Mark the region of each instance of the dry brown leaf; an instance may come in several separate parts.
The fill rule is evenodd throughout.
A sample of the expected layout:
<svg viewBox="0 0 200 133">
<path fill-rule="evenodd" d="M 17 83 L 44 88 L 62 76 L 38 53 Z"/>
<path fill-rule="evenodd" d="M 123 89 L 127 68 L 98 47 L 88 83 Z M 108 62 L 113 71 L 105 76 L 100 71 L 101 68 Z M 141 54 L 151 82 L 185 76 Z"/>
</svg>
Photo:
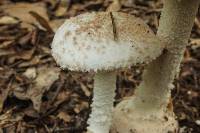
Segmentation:
<svg viewBox="0 0 200 133">
<path fill-rule="evenodd" d="M 21 59 L 26 60 L 30 60 L 32 57 L 35 50 L 34 47 L 33 49 L 25 51 L 19 53 L 15 53 L 14 56 L 10 57 L 8 61 L 10 63 L 12 63 L 16 60 Z"/>
<path fill-rule="evenodd" d="M 67 10 L 66 7 L 59 6 L 57 10 L 55 11 L 55 15 L 58 17 L 64 16 Z"/>
<path fill-rule="evenodd" d="M 0 49 L 0 58 L 2 56 L 6 56 L 15 54 L 15 51 L 12 49 L 8 49 L 10 50 L 6 49 L 8 50 Z"/>
<path fill-rule="evenodd" d="M 194 38 L 196 39 L 190 39 L 190 43 L 192 46 L 191 47 L 193 50 L 199 48 L 200 46 L 200 39 L 198 38 Z"/>
<path fill-rule="evenodd" d="M 0 49 L 3 48 L 7 48 L 14 43 L 15 40 L 10 40 L 6 41 L 3 41 L 0 45 Z"/>
<path fill-rule="evenodd" d="M 50 5 L 51 5 L 52 8 L 55 8 L 57 5 L 58 1 L 54 0 L 46 0 L 46 2 Z"/>
<path fill-rule="evenodd" d="M 40 117 L 39 113 L 35 110 L 34 111 L 33 107 L 29 106 L 31 107 L 26 108 L 23 112 L 25 115 L 35 118 L 39 118 Z"/>
<path fill-rule="evenodd" d="M 3 90 L 0 95 L 0 113 L 2 111 L 4 104 L 5 100 L 7 99 L 10 89 L 8 88 L 4 90 Z"/>
<path fill-rule="evenodd" d="M 20 45 L 27 45 L 27 43 L 31 40 L 33 33 L 34 32 L 30 32 L 28 33 L 19 39 L 18 42 Z"/>
<path fill-rule="evenodd" d="M 44 92 L 48 91 L 50 87 L 54 82 L 55 81 L 59 78 L 59 73 L 60 69 L 56 67 L 46 67 L 44 66 L 37 69 L 37 76 L 35 80 L 33 82 L 32 86 L 29 87 L 26 92 L 20 92 L 16 90 L 14 90 L 14 95 L 20 99 L 29 99 L 33 102 L 33 106 L 35 110 L 40 111 L 41 101 L 42 103 L 41 99 L 43 95 Z"/>
<path fill-rule="evenodd" d="M 1 6 L 0 9 L 4 10 L 3 11 L 11 16 L 19 18 L 19 20 L 20 20 L 27 23 L 32 23 L 36 24 L 37 22 L 34 17 L 31 16 L 29 12 L 32 11 L 37 13 L 41 16 L 47 20 L 49 20 L 47 13 L 47 11 L 45 7 L 44 3 L 40 2 L 42 3 L 37 2 L 39 3 L 21 3 L 23 2 L 20 3 L 12 4 Z"/>
<path fill-rule="evenodd" d="M 30 60 L 32 57 L 35 50 L 34 47 L 33 49 L 25 51 L 22 52 L 16 55 L 15 58 L 16 59 Z"/>
<path fill-rule="evenodd" d="M 58 94 L 54 103 L 54 106 L 57 106 L 64 101 L 65 101 L 70 98 L 71 93 L 68 91 L 63 91 Z"/>
<path fill-rule="evenodd" d="M 12 115 L 13 111 L 13 109 L 9 110 L 4 113 L 0 115 L 0 127 L 5 127 L 9 125 L 15 124 L 15 123 L 20 121 L 21 119 L 22 121 L 23 116 L 19 114 L 17 115 Z"/>
<path fill-rule="evenodd" d="M 49 25 L 49 24 L 46 19 L 41 16 L 36 12 L 32 11 L 28 12 L 38 21 L 38 23 L 50 33 L 53 33 L 53 31 Z"/>
<path fill-rule="evenodd" d="M 17 24 L 19 21 L 16 19 L 12 17 L 8 16 L 4 16 L 0 18 L 0 25 L 11 24 Z"/>
<path fill-rule="evenodd" d="M 89 108 L 89 103 L 87 102 L 82 101 L 80 104 L 76 104 L 75 109 L 74 107 L 74 111 L 78 114 L 79 113 L 84 109 Z"/>
<path fill-rule="evenodd" d="M 87 88 L 87 86 L 82 83 L 80 83 L 81 88 L 83 91 L 85 95 L 89 97 L 91 94 L 90 90 Z"/>
<path fill-rule="evenodd" d="M 7 87 L 3 88 L 0 87 L 0 113 L 2 111 L 4 104 L 4 103 L 8 96 L 11 88 L 12 80 L 7 84 Z M 1 72 L 0 74 L 2 74 Z"/>
<path fill-rule="evenodd" d="M 23 23 L 19 23 L 21 24 L 21 28 L 27 29 L 28 31 L 32 31 L 37 28 L 33 25 L 25 22 L 21 22 Z"/>
<path fill-rule="evenodd" d="M 50 25 L 52 28 L 54 32 L 64 23 L 65 19 L 58 19 L 50 21 Z"/>
<path fill-rule="evenodd" d="M 119 11 L 120 10 L 122 5 L 121 4 L 119 0 L 113 0 L 113 2 L 107 9 L 108 12 Z"/>
<path fill-rule="evenodd" d="M 65 16 L 70 7 L 72 2 L 69 0 L 60 0 L 57 8 L 54 14 L 55 16 L 60 17 Z"/>
<path fill-rule="evenodd" d="M 0 36 L 0 41 L 6 41 L 13 40 L 17 37 L 9 36 Z M 5 30 L 4 27 L 3 30 Z"/>
<path fill-rule="evenodd" d="M 35 67 L 31 67 L 27 69 L 23 74 L 25 76 L 30 79 L 35 79 L 37 75 L 36 72 L 36 68 Z"/>
<path fill-rule="evenodd" d="M 45 54 L 49 54 L 50 56 L 51 52 L 51 49 L 50 48 L 45 46 L 39 45 L 38 48 L 40 48 L 43 52 Z"/>
<path fill-rule="evenodd" d="M 66 122 L 70 122 L 71 118 L 70 115 L 64 112 L 59 112 L 59 114 L 57 116 L 58 118 Z"/>
<path fill-rule="evenodd" d="M 40 58 L 42 57 L 38 56 L 34 56 L 30 61 L 25 61 L 19 64 L 18 67 L 27 67 L 31 66 L 36 65 L 39 63 L 40 63 Z"/>
</svg>

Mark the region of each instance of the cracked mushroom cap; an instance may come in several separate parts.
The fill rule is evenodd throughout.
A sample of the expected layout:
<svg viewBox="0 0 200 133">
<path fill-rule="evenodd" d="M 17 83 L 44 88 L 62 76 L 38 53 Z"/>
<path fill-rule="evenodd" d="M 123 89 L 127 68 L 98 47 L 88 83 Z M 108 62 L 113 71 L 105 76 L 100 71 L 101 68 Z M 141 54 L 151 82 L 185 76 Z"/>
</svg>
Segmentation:
<svg viewBox="0 0 200 133">
<path fill-rule="evenodd" d="M 163 47 L 162 43 L 160 41 L 146 24 L 142 20 L 131 15 L 125 13 L 113 12 L 100 12 L 96 13 L 86 13 L 66 20 L 64 24 L 58 29 L 54 37 L 52 45 L 52 54 L 56 61 L 63 69 L 67 68 L 73 71 L 87 71 L 112 70 L 124 67 L 129 67 L 135 64 L 142 63 L 147 63 L 151 61 L 160 55 L 162 51 Z"/>
</svg>

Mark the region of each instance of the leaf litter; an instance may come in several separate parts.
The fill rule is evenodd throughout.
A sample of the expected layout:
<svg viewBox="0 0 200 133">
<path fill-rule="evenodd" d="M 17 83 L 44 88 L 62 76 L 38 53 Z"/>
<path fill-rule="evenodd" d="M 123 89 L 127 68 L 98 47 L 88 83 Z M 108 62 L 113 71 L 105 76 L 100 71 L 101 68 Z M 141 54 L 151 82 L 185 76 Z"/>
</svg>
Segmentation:
<svg viewBox="0 0 200 133">
<path fill-rule="evenodd" d="M 93 80 L 93 73 L 76 73 L 66 70 L 64 71 L 59 69 L 51 55 L 50 48 L 51 43 L 55 30 L 68 18 L 80 14 L 84 12 L 112 10 L 126 12 L 141 18 L 156 32 L 158 25 L 159 17 L 162 7 L 162 2 L 159 0 L 122 0 L 113 2 L 109 0 L 47 0 L 43 1 L 39 0 L 31 0 L 27 1 L 19 0 L 1 0 L 0 3 L 0 133 L 20 132 L 24 133 L 31 132 L 46 133 L 55 132 L 84 133 L 87 125 L 86 122 L 90 112 L 90 105 L 92 96 Z M 200 132 L 200 126 L 198 125 L 200 118 L 200 63 L 200 43 L 199 39 L 200 35 L 199 17 L 198 13 L 193 29 L 191 37 L 182 62 L 180 75 L 174 82 L 175 88 L 172 93 L 173 94 L 172 101 L 174 105 L 174 109 L 182 131 L 184 133 L 195 133 Z M 122 100 L 134 95 L 134 88 L 139 85 L 141 79 L 141 75 L 144 66 L 136 66 L 128 70 L 120 70 L 117 77 L 117 87 L 116 104 Z"/>
</svg>

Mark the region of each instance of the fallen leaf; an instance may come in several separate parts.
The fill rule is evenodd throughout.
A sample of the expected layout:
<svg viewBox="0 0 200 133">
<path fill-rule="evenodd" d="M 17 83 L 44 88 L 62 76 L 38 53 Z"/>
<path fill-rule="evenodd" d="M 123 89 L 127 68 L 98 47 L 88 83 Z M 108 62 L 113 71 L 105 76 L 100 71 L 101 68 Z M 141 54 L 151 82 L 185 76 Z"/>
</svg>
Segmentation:
<svg viewBox="0 0 200 133">
<path fill-rule="evenodd" d="M 34 32 L 30 32 L 28 33 L 19 39 L 18 42 L 20 45 L 25 45 L 31 40 L 33 33 Z"/>
<path fill-rule="evenodd" d="M 3 41 L 0 45 L 0 49 L 3 48 L 7 48 L 13 44 L 14 42 L 14 40 L 9 40 L 7 41 Z"/>
<path fill-rule="evenodd" d="M 89 97 L 91 94 L 90 90 L 87 88 L 87 86 L 82 83 L 80 83 L 81 88 L 87 97 Z"/>
<path fill-rule="evenodd" d="M 0 95 L 0 113 L 2 111 L 4 104 L 5 101 L 8 96 L 9 92 L 9 88 L 8 88 L 4 90 L 3 90 Z"/>
<path fill-rule="evenodd" d="M 22 74 L 25 76 L 30 79 L 35 79 L 37 75 L 36 74 L 36 68 L 34 66 L 33 68 L 29 68 Z"/>
<path fill-rule="evenodd" d="M 55 16 L 60 17 L 65 16 L 70 7 L 72 2 L 69 0 L 61 0 L 57 3 L 57 7 L 54 13 Z M 55 8 L 55 4 L 51 4 L 54 5 Z"/>
<path fill-rule="evenodd" d="M 41 2 L 40 4 L 40 2 L 36 3 L 24 3 L 20 2 L 22 3 L 11 4 L 5 5 L 0 7 L 3 11 L 11 16 L 15 17 L 22 21 L 27 23 L 36 24 L 37 22 L 34 17 L 31 16 L 29 12 L 35 12 L 39 14 L 41 16 L 47 20 L 49 20 L 47 13 L 47 11 L 45 7 L 45 4 Z"/>
<path fill-rule="evenodd" d="M 5 89 L 1 88 L 3 89 L 0 88 L 0 112 L 1 112 L 3 108 L 4 102 L 7 98 L 10 91 L 11 86 L 12 82 L 13 81 L 10 81 Z"/>
<path fill-rule="evenodd" d="M 16 19 L 12 17 L 8 16 L 4 16 L 0 18 L 0 25 L 11 24 L 17 24 L 19 21 Z"/>
<path fill-rule="evenodd" d="M 194 50 L 200 47 L 200 39 L 199 38 L 193 39 L 191 37 L 190 42 L 191 46 L 192 44 L 191 48 Z"/>
<path fill-rule="evenodd" d="M 71 118 L 70 115 L 64 112 L 59 112 L 59 114 L 57 116 L 58 118 L 66 122 L 70 122 Z"/>
<path fill-rule="evenodd" d="M 15 54 L 15 51 L 12 49 L 9 50 L 7 49 L 8 50 L 0 49 L 0 57 L 3 56 L 11 55 Z"/>
<path fill-rule="evenodd" d="M 15 123 L 20 121 L 21 119 L 22 121 L 23 115 L 19 114 L 15 115 L 17 114 L 13 115 L 12 114 L 14 110 L 15 109 L 11 109 L 7 111 L 0 115 L 0 127 L 5 127 L 9 125 L 15 124 Z"/>
<path fill-rule="evenodd" d="M 87 102 L 81 101 L 81 103 L 80 104 L 76 104 L 74 110 L 77 114 L 81 112 L 83 110 L 87 108 L 89 108 L 89 103 Z"/>
<path fill-rule="evenodd" d="M 120 10 L 122 5 L 121 4 L 119 0 L 113 0 L 112 4 L 107 8 L 108 13 L 109 12 L 118 11 Z"/>
<path fill-rule="evenodd" d="M 57 10 L 55 11 L 55 15 L 58 17 L 64 16 L 67 10 L 66 7 L 59 6 Z"/>
<path fill-rule="evenodd" d="M 38 56 L 34 56 L 30 61 L 25 61 L 19 64 L 18 67 L 27 67 L 31 66 L 36 65 L 39 63 L 40 63 L 40 58 L 42 57 Z"/>
<path fill-rule="evenodd" d="M 56 30 L 57 31 L 58 28 L 63 24 L 66 19 L 56 19 L 51 21 L 50 20 L 50 25 L 55 33 Z"/>
<path fill-rule="evenodd" d="M 33 47 L 33 49 L 25 51 L 18 53 L 15 52 L 14 56 L 10 57 L 8 61 L 10 63 L 12 63 L 16 60 L 21 59 L 26 60 L 30 60 L 32 57 L 34 53 L 35 49 Z"/>
<path fill-rule="evenodd" d="M 39 113 L 35 110 L 34 111 L 33 106 L 32 108 L 31 106 L 27 108 L 23 111 L 25 115 L 30 116 L 28 117 L 39 118 L 40 117 Z"/>
<path fill-rule="evenodd" d="M 60 69 L 56 67 L 46 67 L 44 66 L 37 69 L 37 76 L 34 81 L 33 79 L 33 84 L 28 88 L 26 92 L 21 92 L 14 90 L 14 95 L 20 99 L 29 99 L 33 102 L 33 106 L 35 110 L 40 111 L 41 102 L 42 98 L 44 92 L 48 91 L 50 87 L 54 82 L 55 81 L 59 78 L 59 73 Z"/>
<path fill-rule="evenodd" d="M 51 52 L 51 49 L 48 47 L 40 45 L 40 46 L 37 47 L 40 48 L 44 53 L 45 54 L 49 54 L 50 56 Z"/>
<path fill-rule="evenodd" d="M 49 33 L 53 33 L 53 31 L 49 25 L 46 19 L 41 16 L 36 12 L 32 11 L 28 12 L 37 20 L 42 27 L 46 29 Z"/>
<path fill-rule="evenodd" d="M 32 31 L 37 28 L 33 25 L 25 22 L 22 22 L 21 24 L 20 22 L 21 28 L 27 29 L 28 31 Z"/>
<path fill-rule="evenodd" d="M 16 55 L 15 58 L 17 59 L 30 60 L 32 57 L 34 53 L 35 49 L 33 47 L 33 49 L 25 51 L 22 52 Z"/>
<path fill-rule="evenodd" d="M 57 5 L 58 3 L 58 1 L 54 0 L 46 0 L 46 1 L 50 6 L 50 7 L 54 9 Z"/>
<path fill-rule="evenodd" d="M 72 93 L 67 91 L 63 91 L 58 94 L 54 103 L 54 106 L 57 106 L 63 102 L 69 99 L 70 99 L 71 94 Z"/>
</svg>

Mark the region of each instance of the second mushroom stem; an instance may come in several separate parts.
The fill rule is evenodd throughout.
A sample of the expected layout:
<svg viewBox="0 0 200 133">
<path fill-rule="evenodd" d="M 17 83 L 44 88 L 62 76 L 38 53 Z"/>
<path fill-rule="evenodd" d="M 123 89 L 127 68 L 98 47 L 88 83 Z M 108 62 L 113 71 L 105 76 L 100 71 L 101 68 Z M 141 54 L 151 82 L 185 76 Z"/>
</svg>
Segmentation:
<svg viewBox="0 0 200 133">
<path fill-rule="evenodd" d="M 89 133 L 109 133 L 110 125 L 111 127 L 112 113 L 114 100 L 116 87 L 116 72 L 97 72 L 94 78 L 93 101 L 93 102 L 91 106 L 92 107 L 92 111 L 90 117 L 88 121 L 88 128 L 87 128 Z"/>
<path fill-rule="evenodd" d="M 160 21 L 160 25 L 158 31 L 157 36 L 164 41 L 167 45 L 167 51 L 165 52 L 158 58 L 150 64 L 148 66 L 143 75 L 143 81 L 135 93 L 138 97 L 135 103 L 137 108 L 142 110 L 155 109 L 155 110 L 166 109 L 167 104 L 169 103 L 170 93 L 173 87 L 172 83 L 174 79 L 175 75 L 177 75 L 179 71 L 179 68 L 183 53 L 188 41 L 191 31 L 200 0 L 164 0 L 164 6 L 161 17 Z"/>
</svg>

